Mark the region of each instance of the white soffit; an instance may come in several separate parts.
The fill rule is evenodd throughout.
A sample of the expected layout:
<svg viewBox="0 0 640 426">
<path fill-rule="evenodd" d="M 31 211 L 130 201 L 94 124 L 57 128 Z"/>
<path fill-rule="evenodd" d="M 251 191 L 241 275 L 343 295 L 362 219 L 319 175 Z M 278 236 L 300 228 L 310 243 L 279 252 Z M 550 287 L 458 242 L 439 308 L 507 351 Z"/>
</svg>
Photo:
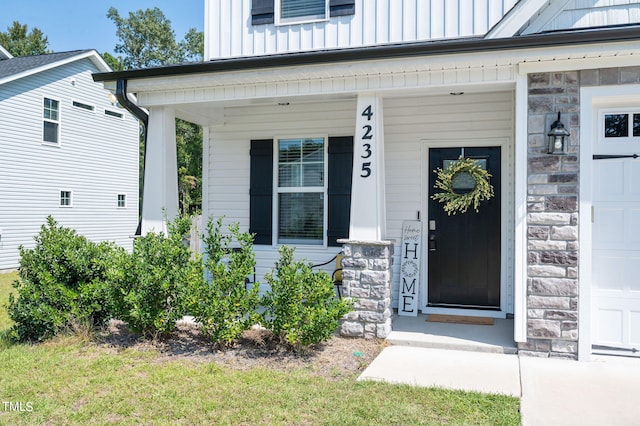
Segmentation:
<svg viewBox="0 0 640 426">
<path fill-rule="evenodd" d="M 483 52 L 364 61 L 345 63 L 333 63 L 240 71 L 190 74 L 177 76 L 153 77 L 129 80 L 129 92 L 142 94 L 149 93 L 162 93 L 186 90 L 218 88 L 222 89 L 240 85 L 307 83 L 318 82 L 341 78 L 384 77 L 389 76 L 394 77 L 417 73 L 442 72 L 446 73 L 478 70 L 503 69 L 520 66 L 536 68 L 554 62 L 559 66 L 574 69 L 598 68 L 602 66 L 623 66 L 640 65 L 640 55 L 635 41 L 533 48 L 516 50 Z"/>
</svg>

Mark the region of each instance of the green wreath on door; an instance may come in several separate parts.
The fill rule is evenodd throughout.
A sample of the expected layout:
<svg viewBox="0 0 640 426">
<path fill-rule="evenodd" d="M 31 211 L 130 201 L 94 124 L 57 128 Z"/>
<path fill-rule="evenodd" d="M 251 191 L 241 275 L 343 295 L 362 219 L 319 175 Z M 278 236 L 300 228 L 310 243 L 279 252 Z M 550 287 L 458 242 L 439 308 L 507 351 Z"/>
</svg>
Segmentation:
<svg viewBox="0 0 640 426">
<path fill-rule="evenodd" d="M 472 206 L 475 212 L 479 212 L 480 202 L 490 200 L 494 195 L 494 191 L 493 187 L 490 183 L 491 174 L 480 165 L 476 160 L 469 158 L 464 158 L 461 156 L 457 160 L 450 163 L 446 169 L 439 168 L 433 171 L 437 174 L 434 188 L 441 191 L 431 196 L 433 200 L 438 201 L 444 204 L 443 208 L 448 215 L 454 215 L 458 213 L 465 213 Z M 469 179 L 473 179 L 473 187 L 467 191 L 460 191 L 458 183 L 465 181 L 468 183 Z"/>
</svg>

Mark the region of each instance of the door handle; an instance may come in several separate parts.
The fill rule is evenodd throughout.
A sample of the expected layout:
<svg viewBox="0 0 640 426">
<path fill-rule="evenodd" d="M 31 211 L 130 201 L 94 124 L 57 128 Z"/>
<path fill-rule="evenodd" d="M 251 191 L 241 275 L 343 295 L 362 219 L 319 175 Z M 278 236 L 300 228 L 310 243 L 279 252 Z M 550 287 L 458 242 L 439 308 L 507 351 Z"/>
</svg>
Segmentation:
<svg viewBox="0 0 640 426">
<path fill-rule="evenodd" d="M 436 237 L 435 233 L 430 233 L 428 239 L 428 250 L 431 251 L 436 251 Z"/>
</svg>

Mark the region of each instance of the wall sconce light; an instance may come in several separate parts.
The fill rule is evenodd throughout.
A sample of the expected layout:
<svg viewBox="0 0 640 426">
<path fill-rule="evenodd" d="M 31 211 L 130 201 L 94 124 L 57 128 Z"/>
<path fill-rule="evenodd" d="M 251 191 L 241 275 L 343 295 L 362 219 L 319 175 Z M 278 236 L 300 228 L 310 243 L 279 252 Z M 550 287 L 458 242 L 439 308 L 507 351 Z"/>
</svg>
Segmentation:
<svg viewBox="0 0 640 426">
<path fill-rule="evenodd" d="M 557 120 L 552 123 L 548 135 L 548 154 L 559 155 L 563 155 L 567 153 L 568 145 L 568 139 L 570 135 L 570 131 L 566 130 L 563 124 L 560 120 L 561 114 L 559 111 Z"/>
</svg>

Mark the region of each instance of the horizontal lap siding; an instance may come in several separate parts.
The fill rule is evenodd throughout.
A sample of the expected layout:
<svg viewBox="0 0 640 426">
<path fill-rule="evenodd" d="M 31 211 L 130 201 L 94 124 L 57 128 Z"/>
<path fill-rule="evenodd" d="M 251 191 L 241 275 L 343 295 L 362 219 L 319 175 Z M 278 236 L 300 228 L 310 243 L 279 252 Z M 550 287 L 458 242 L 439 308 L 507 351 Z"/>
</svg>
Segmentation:
<svg viewBox="0 0 640 426">
<path fill-rule="evenodd" d="M 395 240 L 396 244 L 394 259 L 392 296 L 393 306 L 397 307 L 397 298 L 399 278 L 401 232 L 402 220 L 416 219 L 418 211 L 422 209 L 423 194 L 429 190 L 422 181 L 422 140 L 431 140 L 442 142 L 450 141 L 499 138 L 513 140 L 514 135 L 513 100 L 513 92 L 469 94 L 461 96 L 443 96 L 392 98 L 384 100 L 385 148 L 385 158 L 387 217 L 387 238 Z M 508 281 L 512 282 L 512 249 L 509 249 L 507 261 L 509 266 Z M 508 233 L 509 237 L 508 246 L 512 248 L 513 223 L 510 223 Z M 512 166 L 503 168 L 509 180 L 513 180 Z M 509 203 L 509 211 L 513 212 L 513 197 L 511 193 L 505 202 Z M 512 284 L 507 297 L 512 301 Z M 423 211 L 421 216 L 423 220 L 427 212 Z"/>
<path fill-rule="evenodd" d="M 209 59 L 270 54 L 331 48 L 342 48 L 402 42 L 483 35 L 512 8 L 517 0 L 356 0 L 355 15 L 333 17 L 327 21 L 277 26 L 273 24 L 251 25 L 251 0 L 206 0 L 208 14 L 205 18 L 208 30 L 205 58 Z"/>
<path fill-rule="evenodd" d="M 549 31 L 565 29 L 585 28 L 612 25 L 622 25 L 640 22 L 640 1 L 634 0 L 621 0 L 617 1 L 605 0 L 572 0 L 563 8 L 565 9 L 548 22 L 542 27 L 541 31 Z"/>
<path fill-rule="evenodd" d="M 18 245 L 33 246 L 33 238 L 49 214 L 62 224 L 73 228 L 79 233 L 94 241 L 110 240 L 130 249 L 138 218 L 138 122 L 125 111 L 111 105 L 101 84 L 92 82 L 91 73 L 98 70 L 87 59 L 2 85 L 0 95 L 0 189 L 3 198 L 0 204 L 0 227 L 2 234 L 0 245 L 0 270 L 18 267 Z M 42 107 L 44 97 L 49 97 L 60 101 L 60 148 L 42 145 Z M 59 208 L 59 190 L 73 190 L 73 208 Z M 116 209 L 117 193 L 127 193 L 127 209 Z M 93 113 L 72 106 L 73 100 L 96 106 Z M 126 114 L 124 120 L 104 115 L 105 108 Z"/>
<path fill-rule="evenodd" d="M 249 231 L 249 191 L 250 141 L 256 139 L 275 139 L 281 137 L 338 136 L 352 136 L 355 128 L 355 101 L 335 101 L 337 102 L 292 104 L 286 107 L 281 107 L 276 105 L 228 108 L 224 110 L 224 125 L 210 128 L 209 153 L 206 163 L 209 168 L 207 190 L 208 203 L 205 214 L 217 218 L 224 215 L 225 224 L 239 222 L 242 231 Z M 277 249 L 271 246 L 256 246 L 257 280 L 264 283 L 264 275 L 272 269 L 275 262 L 278 258 Z M 296 251 L 296 258 L 305 259 L 313 263 L 322 263 L 330 259 L 340 249 L 335 247 L 323 248 L 300 246 Z M 324 269 L 330 273 L 334 267 L 329 266 Z"/>
</svg>

